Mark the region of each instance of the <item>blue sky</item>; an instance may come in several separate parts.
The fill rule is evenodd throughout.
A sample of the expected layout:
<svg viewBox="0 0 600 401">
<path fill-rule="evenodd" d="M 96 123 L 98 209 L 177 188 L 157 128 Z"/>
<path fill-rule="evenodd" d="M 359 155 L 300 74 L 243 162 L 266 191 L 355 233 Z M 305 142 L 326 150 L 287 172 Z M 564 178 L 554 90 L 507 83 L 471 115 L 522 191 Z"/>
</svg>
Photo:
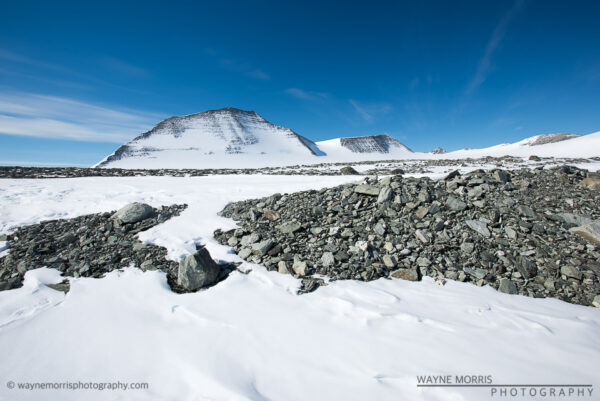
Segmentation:
<svg viewBox="0 0 600 401">
<path fill-rule="evenodd" d="M 5 1 L 0 14 L 0 164 L 92 165 L 121 144 L 166 118 L 227 106 L 254 110 L 268 120 L 290 128 L 316 141 L 337 137 L 388 133 L 415 150 L 428 151 L 440 145 L 449 150 L 513 142 L 532 135 L 555 132 L 590 133 L 600 130 L 600 1 L 523 1 L 315 2 L 309 1 L 179 2 Z"/>
</svg>

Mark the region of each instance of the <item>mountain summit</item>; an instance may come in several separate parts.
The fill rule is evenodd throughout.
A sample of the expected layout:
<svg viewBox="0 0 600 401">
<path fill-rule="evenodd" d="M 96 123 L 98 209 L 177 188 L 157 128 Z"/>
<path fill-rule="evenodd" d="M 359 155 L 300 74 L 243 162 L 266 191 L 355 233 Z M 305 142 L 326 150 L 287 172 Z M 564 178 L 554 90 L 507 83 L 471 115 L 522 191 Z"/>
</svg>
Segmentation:
<svg viewBox="0 0 600 401">
<path fill-rule="evenodd" d="M 175 116 L 162 121 L 151 130 L 142 134 L 118 148 L 115 152 L 99 163 L 96 167 L 155 167 L 164 168 L 168 167 L 197 166 L 200 159 L 206 160 L 201 165 L 211 166 L 215 164 L 220 165 L 232 155 L 240 156 L 235 159 L 254 159 L 258 163 L 263 159 L 298 159 L 309 156 L 320 156 L 324 155 L 313 142 L 289 129 L 272 124 L 253 111 L 247 111 L 234 108 L 224 108 L 183 116 Z"/>
</svg>

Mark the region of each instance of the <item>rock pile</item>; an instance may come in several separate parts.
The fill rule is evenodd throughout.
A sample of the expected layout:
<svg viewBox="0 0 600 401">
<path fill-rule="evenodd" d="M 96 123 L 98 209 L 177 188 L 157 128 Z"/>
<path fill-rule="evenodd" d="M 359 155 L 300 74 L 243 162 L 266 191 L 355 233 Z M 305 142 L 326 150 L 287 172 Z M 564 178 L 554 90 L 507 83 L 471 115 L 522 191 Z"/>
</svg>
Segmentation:
<svg viewBox="0 0 600 401">
<path fill-rule="evenodd" d="M 214 232 L 217 240 L 234 248 L 240 257 L 250 262 L 262 264 L 268 269 L 303 277 L 303 291 L 313 290 L 324 282 L 312 275 L 328 276 L 331 280 L 352 279 L 368 281 L 383 277 L 417 280 L 424 274 L 443 282 L 447 279 L 471 282 L 477 285 L 489 284 L 500 291 L 537 297 L 554 297 L 573 303 L 588 305 L 600 302 L 600 254 L 596 238 L 600 213 L 600 191 L 585 187 L 582 181 L 592 175 L 585 170 L 564 166 L 550 169 L 524 169 L 511 172 L 500 170 L 477 170 L 463 176 L 457 170 L 438 182 L 427 178 L 386 177 L 381 179 L 368 178 L 359 183 L 320 190 L 281 195 L 229 204 L 220 214 L 238 221 L 240 229 Z"/>
<path fill-rule="evenodd" d="M 0 260 L 0 291 L 20 287 L 25 271 L 44 266 L 58 269 L 66 276 L 102 277 L 107 272 L 132 265 L 138 266 L 143 270 L 162 270 L 168 273 L 168 280 L 174 290 L 178 292 L 194 291 L 202 287 L 213 284 L 228 273 L 228 268 L 223 269 L 212 260 L 205 249 L 200 248 L 197 254 L 191 256 L 180 264 L 166 259 L 167 250 L 162 247 L 146 244 L 138 240 L 136 234 L 152 227 L 180 214 L 188 205 L 174 205 L 155 209 L 148 205 L 139 203 L 132 203 L 113 213 L 92 214 L 71 219 L 46 221 L 33 225 L 21 227 L 5 238 L 9 243 L 9 254 Z M 197 258 L 201 263 L 191 263 L 190 259 Z"/>
</svg>

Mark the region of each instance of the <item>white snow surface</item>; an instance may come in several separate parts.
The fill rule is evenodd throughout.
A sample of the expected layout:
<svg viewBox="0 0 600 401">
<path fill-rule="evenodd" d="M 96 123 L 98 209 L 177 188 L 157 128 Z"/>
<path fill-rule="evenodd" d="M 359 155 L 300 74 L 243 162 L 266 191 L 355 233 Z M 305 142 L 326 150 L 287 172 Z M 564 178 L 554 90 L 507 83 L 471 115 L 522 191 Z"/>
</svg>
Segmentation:
<svg viewBox="0 0 600 401">
<path fill-rule="evenodd" d="M 486 148 L 478 149 L 465 149 L 451 152 L 441 155 L 436 158 L 447 159 L 478 158 L 488 156 L 500 157 L 506 155 L 522 157 L 527 157 L 533 155 L 544 157 L 579 158 L 600 157 L 600 131 L 594 133 L 573 138 L 564 141 L 533 146 L 529 145 L 541 136 L 540 135 L 527 138 L 521 141 L 514 143 L 502 144 Z"/>
<path fill-rule="evenodd" d="M 381 279 L 373 282 L 338 281 L 307 295 L 295 295 L 299 280 L 245 262 L 239 267 L 250 274 L 232 273 L 228 279 L 205 291 L 182 295 L 170 292 L 164 272 L 144 272 L 134 267 L 110 273 L 102 279 L 70 278 L 71 289 L 67 296 L 45 285 L 62 281 L 58 271 L 43 268 L 27 272 L 23 288 L 0 292 L 0 400 L 315 400 L 493 400 L 486 388 L 417 388 L 417 375 L 492 375 L 493 383 L 593 384 L 599 392 L 598 361 L 600 357 L 600 310 L 549 299 L 537 299 L 500 293 L 490 288 L 449 281 L 444 287 L 427 278 L 420 282 Z M 168 247 L 170 258 L 177 259 L 193 251 L 195 242 L 205 243 L 214 258 L 230 261 L 240 261 L 230 248 L 217 244 L 211 236 L 215 228 L 232 229 L 235 222 L 215 215 L 229 201 L 341 184 L 357 177 L 261 176 L 212 176 L 189 178 L 157 177 L 96 178 L 37 180 L 0 180 L 0 234 L 13 226 L 116 209 L 133 200 L 157 206 L 184 202 L 190 205 L 181 215 L 140 235 L 143 240 Z M 38 390 L 8 389 L 7 382 L 148 382 L 148 390 Z"/>
</svg>

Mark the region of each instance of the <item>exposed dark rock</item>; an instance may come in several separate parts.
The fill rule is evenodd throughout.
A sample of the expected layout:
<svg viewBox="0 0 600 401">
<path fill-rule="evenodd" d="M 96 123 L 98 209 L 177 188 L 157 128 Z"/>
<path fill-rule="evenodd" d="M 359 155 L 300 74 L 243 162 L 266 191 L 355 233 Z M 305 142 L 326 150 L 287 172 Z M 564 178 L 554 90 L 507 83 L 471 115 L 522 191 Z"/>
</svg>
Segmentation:
<svg viewBox="0 0 600 401">
<path fill-rule="evenodd" d="M 442 282 L 449 279 L 491 286 L 504 292 L 537 297 L 553 297 L 572 303 L 591 305 L 600 292 L 600 246 L 568 228 L 600 220 L 600 191 L 589 191 L 581 182 L 590 173 L 570 165 L 554 168 L 513 170 L 509 173 L 499 169 L 488 171 L 476 170 L 467 174 L 451 173 L 443 180 L 394 176 L 377 179 L 368 177 L 360 183 L 232 203 L 219 214 L 237 220 L 240 229 L 214 233 L 219 243 L 228 244 L 230 239 L 254 234 L 277 245 L 278 251 L 260 256 L 238 243 L 231 245 L 240 256 L 250 262 L 263 264 L 267 269 L 291 274 L 304 279 L 302 288 L 313 290 L 318 282 L 308 280 L 315 275 L 327 276 L 331 281 L 348 279 L 367 281 L 383 278 L 418 280 L 422 274 Z M 263 216 L 266 209 L 277 211 L 279 218 L 274 222 Z M 256 209 L 259 218 L 253 221 L 248 214 L 249 209 Z M 282 232 L 278 227 L 291 224 L 295 231 Z"/>
</svg>

